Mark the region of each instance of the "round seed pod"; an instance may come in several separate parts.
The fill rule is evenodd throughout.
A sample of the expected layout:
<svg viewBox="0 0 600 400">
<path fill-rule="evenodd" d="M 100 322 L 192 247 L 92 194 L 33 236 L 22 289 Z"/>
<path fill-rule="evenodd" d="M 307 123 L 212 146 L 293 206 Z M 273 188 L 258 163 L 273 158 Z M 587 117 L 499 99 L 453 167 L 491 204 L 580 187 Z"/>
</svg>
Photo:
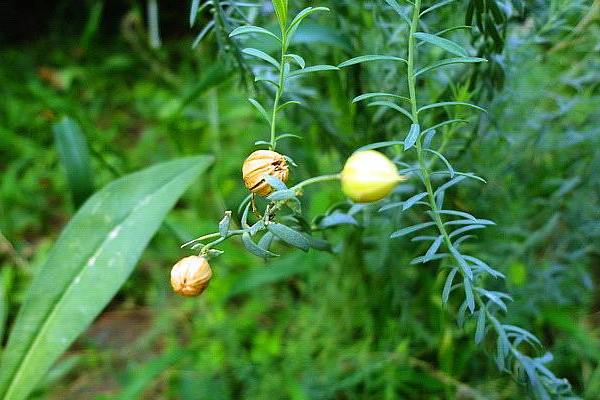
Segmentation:
<svg viewBox="0 0 600 400">
<path fill-rule="evenodd" d="M 248 156 L 242 167 L 242 174 L 245 185 L 251 192 L 261 196 L 266 196 L 275 190 L 265 181 L 264 176 L 269 175 L 277 178 L 285 183 L 289 176 L 289 169 L 286 160 L 283 155 L 273 151 L 267 150 L 257 150 Z"/>
<path fill-rule="evenodd" d="M 408 178 L 398 174 L 396 167 L 393 162 L 381 153 L 373 150 L 368 150 L 355 153 L 347 160 L 340 176 L 342 189 L 345 195 L 357 203 L 368 203 L 377 201 L 389 195 L 398 183 Z"/>
<path fill-rule="evenodd" d="M 191 297 L 200 295 L 207 288 L 212 276 L 212 272 L 209 264 L 205 258 L 200 256 L 188 256 L 178 261 L 173 267 L 171 271 L 171 277 L 170 281 L 173 289 L 176 293 L 186 297 Z"/>
</svg>

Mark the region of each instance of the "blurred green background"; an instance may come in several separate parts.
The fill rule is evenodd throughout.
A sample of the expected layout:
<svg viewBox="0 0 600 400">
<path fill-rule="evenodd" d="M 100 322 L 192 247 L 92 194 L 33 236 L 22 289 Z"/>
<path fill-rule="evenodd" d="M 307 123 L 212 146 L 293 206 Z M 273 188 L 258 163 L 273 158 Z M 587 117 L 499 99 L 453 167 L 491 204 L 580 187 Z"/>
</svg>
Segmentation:
<svg viewBox="0 0 600 400">
<path fill-rule="evenodd" d="M 240 176 L 241 162 L 254 148 L 253 142 L 267 138 L 268 129 L 246 98 L 271 94 L 253 83 L 250 73 L 257 65 L 238 58 L 232 44 L 216 29 L 192 49 L 195 37 L 215 16 L 205 11 L 189 29 L 189 2 L 158 2 L 160 47 L 149 33 L 146 2 L 65 1 L 0 5 L 0 281 L 6 300 L 6 313 L 0 312 L 0 326 L 12 324 L 29 282 L 84 195 L 127 173 L 183 155 L 210 153 L 217 157 L 210 173 L 195 183 L 165 220 L 130 279 L 103 313 L 52 370 L 34 397 L 41 399 L 517 399 L 528 398 L 525 390 L 497 370 L 489 354 L 493 348 L 473 344 L 474 323 L 461 330 L 455 324 L 456 305 L 442 309 L 440 294 L 444 278 L 435 264 L 409 265 L 410 260 L 424 251 L 423 245 L 406 239 L 387 240 L 395 225 L 372 210 L 373 223 L 365 228 L 344 226 L 327 234 L 338 250 L 336 254 L 278 248 L 283 257 L 267 263 L 247 253 L 235 238 L 222 246 L 227 253 L 213 262 L 214 276 L 209 288 L 200 298 L 184 299 L 173 294 L 168 281 L 171 264 L 189 253 L 179 248 L 180 243 L 214 230 L 225 210 L 235 210 L 247 193 Z M 461 129 L 446 153 L 454 165 L 486 177 L 488 184 L 455 188 L 449 198 L 455 207 L 497 222 L 467 246 L 505 272 L 512 298 L 507 320 L 537 333 L 554 357 L 553 372 L 570 380 L 578 396 L 600 400 L 600 176 L 600 1 L 539 0 L 516 6 L 516 2 L 498 2 L 510 16 L 501 48 L 481 47 L 481 36 L 472 45 L 492 57 L 488 69 L 473 69 L 452 79 L 441 73 L 418 89 L 425 98 L 460 92 L 490 110 L 488 115 Z M 350 102 L 355 95 L 380 88 L 404 88 L 402 67 L 377 63 L 314 75 L 293 88 L 306 106 L 286 113 L 285 130 L 303 135 L 303 141 L 288 140 L 281 148 L 299 164 L 293 171 L 293 181 L 341 170 L 343 160 L 357 147 L 389 136 L 396 126 L 393 117 Z M 311 19 L 299 33 L 295 46 L 310 64 L 338 64 L 359 54 L 403 54 L 405 29 L 380 11 L 381 1 L 322 1 L 332 12 Z M 82 193 L 71 195 L 68 170 L 59 158 L 52 126 L 67 115 L 80 127 L 92 160 Z M 345 200 L 336 183 L 307 189 L 304 213 L 311 219 Z M 432 21 L 442 28 L 463 23 L 467 1 L 456 1 Z M 262 1 L 248 13 L 261 26 L 274 25 L 272 10 Z M 457 33 L 458 41 L 469 43 L 469 34 Z M 294 11 L 305 7 L 305 2 L 293 1 Z M 421 216 L 415 212 L 402 217 L 417 221 Z"/>
</svg>

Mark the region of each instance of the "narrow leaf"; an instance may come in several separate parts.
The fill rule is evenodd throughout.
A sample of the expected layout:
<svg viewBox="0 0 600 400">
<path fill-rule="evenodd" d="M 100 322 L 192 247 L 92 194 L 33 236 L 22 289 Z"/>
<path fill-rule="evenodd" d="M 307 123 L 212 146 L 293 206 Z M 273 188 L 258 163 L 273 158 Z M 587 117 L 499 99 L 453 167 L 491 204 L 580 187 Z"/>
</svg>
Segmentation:
<svg viewBox="0 0 600 400">
<path fill-rule="evenodd" d="M 62 121 L 53 125 L 53 130 L 56 147 L 62 164 L 65 168 L 74 205 L 78 207 L 82 204 L 93 191 L 93 180 L 88 145 L 85 137 L 78 124 L 72 119 L 65 117 Z"/>
<path fill-rule="evenodd" d="M 197 15 L 198 9 L 200 2 L 200 0 L 193 0 L 191 5 L 191 9 L 189 19 L 190 28 L 191 27 L 193 26 Z"/>
<path fill-rule="evenodd" d="M 385 147 L 400 145 L 404 145 L 404 141 L 386 141 L 382 142 L 372 143 L 361 147 L 356 150 L 355 153 L 357 152 L 374 149 Z"/>
<path fill-rule="evenodd" d="M 410 25 L 411 21 L 398 3 L 397 1 L 393 0 L 385 0 L 388 5 L 406 22 Z"/>
<path fill-rule="evenodd" d="M 443 6 L 453 2 L 454 0 L 443 0 L 431 6 L 420 13 L 420 17 L 421 17 L 432 11 Z"/>
<path fill-rule="evenodd" d="M 461 234 L 468 231 L 478 229 L 482 229 L 486 227 L 483 225 L 469 225 L 455 230 L 449 234 L 449 237 L 453 237 Z"/>
<path fill-rule="evenodd" d="M 338 210 L 320 219 L 318 223 L 318 228 L 324 230 L 336 226 L 342 225 L 344 224 L 349 225 L 353 225 L 358 226 L 359 224 L 355 218 L 351 215 L 343 213 Z"/>
<path fill-rule="evenodd" d="M 295 54 L 286 54 L 285 57 L 290 59 L 297 63 L 302 69 L 305 68 L 306 64 L 304 59 L 300 56 Z"/>
<path fill-rule="evenodd" d="M 278 255 L 262 248 L 253 241 L 248 231 L 242 234 L 242 242 L 245 248 L 251 253 L 259 257 L 264 258 L 269 258 L 278 257 Z"/>
<path fill-rule="evenodd" d="M 458 271 L 458 268 L 454 267 L 450 272 L 447 277 L 444 286 L 442 293 L 442 298 L 443 304 L 447 304 L 448 300 L 451 290 L 453 281 L 455 276 Z"/>
<path fill-rule="evenodd" d="M 299 232 L 285 225 L 276 222 L 272 222 L 267 225 L 267 229 L 284 242 L 290 245 L 301 249 L 307 251 L 311 246 L 310 241 L 304 236 Z"/>
<path fill-rule="evenodd" d="M 274 176 L 270 175 L 264 175 L 264 178 L 267 183 L 272 187 L 278 191 L 280 191 L 288 189 L 284 182 L 283 182 L 278 178 Z"/>
<path fill-rule="evenodd" d="M 206 35 L 214 26 L 216 21 L 212 20 L 210 20 L 199 33 L 192 44 L 192 48 L 196 48 L 197 46 Z"/>
<path fill-rule="evenodd" d="M 402 96 L 394 94 L 381 92 L 374 92 L 370 93 L 366 93 L 358 96 L 353 99 L 352 102 L 353 103 L 375 97 L 390 97 L 410 102 L 410 99 L 404 96 Z"/>
<path fill-rule="evenodd" d="M 407 117 L 412 121 L 413 121 L 413 117 L 412 116 L 408 111 L 394 103 L 387 101 L 376 101 L 368 104 L 368 106 L 382 106 L 394 109 Z"/>
<path fill-rule="evenodd" d="M 245 54 L 247 54 L 256 57 L 265 61 L 271 64 L 277 68 L 278 69 L 282 68 L 281 67 L 278 61 L 277 62 L 274 58 L 260 50 L 253 48 L 245 48 L 241 51 Z"/>
<path fill-rule="evenodd" d="M 415 74 L 415 78 L 427 72 L 440 67 L 453 64 L 466 63 L 474 63 L 487 62 L 487 60 L 482 58 L 474 57 L 460 57 L 456 58 L 451 58 L 442 60 L 429 65 L 419 70 Z"/>
<path fill-rule="evenodd" d="M 226 211 L 224 216 L 222 220 L 219 223 L 219 232 L 222 237 L 226 237 L 229 230 L 232 214 L 232 212 L 230 211 Z"/>
<path fill-rule="evenodd" d="M 256 108 L 268 123 L 270 125 L 271 125 L 271 121 L 266 111 L 262 105 L 259 102 L 252 98 L 248 98 L 249 102 Z"/>
<path fill-rule="evenodd" d="M 341 68 L 365 62 L 376 61 L 400 61 L 406 63 L 408 62 L 404 59 L 399 57 L 394 56 L 380 55 L 364 55 L 362 56 L 354 57 L 339 64 L 338 67 Z"/>
<path fill-rule="evenodd" d="M 427 196 L 428 192 L 422 192 L 411 197 L 405 201 L 403 202 L 402 209 L 403 211 L 407 210 L 420 200 L 426 196 Z"/>
<path fill-rule="evenodd" d="M 429 152 L 437 156 L 445 165 L 449 172 L 451 177 L 454 177 L 455 172 L 451 165 L 445 157 L 440 153 L 434 150 L 425 148 L 424 150 Z"/>
<path fill-rule="evenodd" d="M 462 57 L 468 57 L 468 54 L 466 50 L 456 43 L 448 39 L 442 38 L 435 35 L 430 34 L 422 32 L 417 32 L 413 34 L 416 38 L 423 41 L 434 45 L 455 55 Z"/>
<path fill-rule="evenodd" d="M 288 75 L 289 78 L 295 77 L 315 72 L 323 71 L 326 71 L 339 70 L 339 68 L 334 66 L 328 65 L 314 65 L 316 66 L 312 66 L 290 72 Z"/>
<path fill-rule="evenodd" d="M 278 113 L 287 107 L 291 105 L 297 104 L 297 105 L 301 104 L 300 102 L 296 101 L 288 101 L 281 105 L 276 109 L 277 114 Z M 288 135 L 287 138 L 289 135 L 293 136 L 297 137 L 299 136 L 289 134 L 285 134 Z M 279 136 L 282 137 L 283 135 Z"/>
<path fill-rule="evenodd" d="M 435 255 L 441 244 L 443 239 L 443 235 L 439 235 L 431 245 L 427 251 L 424 258 L 423 262 L 428 262 Z"/>
<path fill-rule="evenodd" d="M 0 398 L 7 400 L 23 400 L 30 394 L 55 361 L 93 320 L 113 297 L 132 271 L 143 250 L 160 225 L 166 214 L 196 177 L 207 168 L 211 161 L 210 157 L 198 156 L 170 161 L 121 178 L 111 183 L 91 197 L 81 208 L 64 229 L 44 265 L 34 278 L 14 325 L 0 364 Z"/>
<path fill-rule="evenodd" d="M 484 112 L 488 112 L 486 110 L 476 105 L 470 103 L 464 102 L 458 102 L 453 101 L 449 102 L 443 102 L 426 105 L 420 108 L 417 112 L 418 113 L 425 110 L 442 107 L 449 106 L 451 105 L 458 106 L 458 105 L 470 107 Z"/>
<path fill-rule="evenodd" d="M 294 18 L 287 29 L 287 34 L 291 33 L 294 28 L 305 18 L 309 15 L 315 12 L 324 11 L 330 11 L 328 8 L 324 7 L 307 7 L 298 13 Z"/>
<path fill-rule="evenodd" d="M 485 335 L 485 329 L 486 315 L 483 308 L 478 311 L 478 316 L 475 335 L 475 343 L 477 344 L 481 343 Z"/>
<path fill-rule="evenodd" d="M 472 314 L 474 312 L 475 306 L 473 290 L 470 278 L 465 276 L 463 280 L 467 306 Z"/>
<path fill-rule="evenodd" d="M 419 137 L 420 132 L 420 128 L 419 124 L 416 124 L 412 123 L 409 132 L 405 139 L 404 144 L 404 150 L 407 150 L 414 146 Z"/>
<path fill-rule="evenodd" d="M 414 225 L 401 229 L 391 234 L 390 238 L 395 238 L 400 237 L 413 232 L 426 228 L 435 224 L 436 223 L 429 221 L 431 222 L 427 222 Z"/>
<path fill-rule="evenodd" d="M 278 190 L 270 194 L 267 198 L 270 201 L 282 201 L 289 200 L 295 198 L 296 198 L 296 194 L 295 190 L 289 189 L 286 189 L 282 190 Z"/>
<path fill-rule="evenodd" d="M 267 35 L 275 39 L 279 42 L 281 42 L 281 40 L 278 36 L 266 29 L 261 27 L 253 26 L 240 26 L 233 30 L 229 35 L 229 37 L 234 37 L 240 35 L 254 33 L 262 34 Z"/>
</svg>

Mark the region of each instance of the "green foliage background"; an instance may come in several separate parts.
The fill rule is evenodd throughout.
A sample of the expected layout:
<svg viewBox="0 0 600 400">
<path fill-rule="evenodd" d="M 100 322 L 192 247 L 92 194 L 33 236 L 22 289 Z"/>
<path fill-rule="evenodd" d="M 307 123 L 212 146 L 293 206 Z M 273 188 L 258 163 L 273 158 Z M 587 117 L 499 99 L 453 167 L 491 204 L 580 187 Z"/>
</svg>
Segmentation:
<svg viewBox="0 0 600 400">
<path fill-rule="evenodd" d="M 186 253 L 178 245 L 202 233 L 213 231 L 224 210 L 235 209 L 247 193 L 240 178 L 241 161 L 269 131 L 246 98 L 269 95 L 249 79 L 250 62 L 241 68 L 215 32 L 191 50 L 195 31 L 185 31 L 187 14 L 178 15 L 183 28 L 162 38 L 162 48 L 149 47 L 140 6 L 133 4 L 114 32 L 99 31 L 95 21 L 100 3 L 92 3 L 79 35 L 71 34 L 67 19 L 46 36 L 0 48 L 0 272 L 1 280 L 0 329 L 12 323 L 29 283 L 76 207 L 69 195 L 69 179 L 56 148 L 52 125 L 68 115 L 80 125 L 89 147 L 93 184 L 96 190 L 121 175 L 179 156 L 212 153 L 217 157 L 211 172 L 188 191 L 165 221 L 135 271 L 108 308 L 53 369 L 35 396 L 41 399 L 281 399 L 522 399 L 528 393 L 494 367 L 491 345 L 474 346 L 474 323 L 461 330 L 455 325 L 456 304 L 442 308 L 440 294 L 445 276 L 434 264 L 408 265 L 425 248 L 405 238 L 387 240 L 396 225 L 373 214 L 366 217 L 378 221 L 369 228 L 341 227 L 328 234 L 339 254 L 278 249 L 284 256 L 267 264 L 246 252 L 236 239 L 222 246 L 228 253 L 213 262 L 214 275 L 208 291 L 199 299 L 183 299 L 173 295 L 168 283 L 169 267 Z M 600 104 L 599 2 L 550 0 L 529 3 L 509 21 L 502 55 L 495 55 L 495 70 L 479 70 L 480 78 L 464 67 L 438 74 L 419 89 L 420 96 L 435 98 L 447 93 L 476 101 L 490 113 L 458 132 L 446 151 L 454 166 L 486 177 L 488 185 L 466 185 L 451 190 L 454 207 L 497 222 L 468 245 L 507 275 L 511 296 L 507 321 L 535 332 L 553 354 L 552 371 L 569 379 L 578 395 L 589 400 L 600 398 L 599 282 Z M 397 129 L 397 118 L 349 101 L 360 93 L 404 86 L 402 66 L 375 63 L 314 75 L 295 88 L 307 106 L 288 111 L 284 123 L 286 132 L 301 134 L 304 140 L 282 142 L 282 150 L 292 155 L 299 167 L 292 170 L 292 179 L 337 172 L 354 148 L 388 137 Z M 309 64 L 333 64 L 361 54 L 403 54 L 405 30 L 379 10 L 382 2 L 322 1 L 332 12 L 312 19 L 298 33 L 298 45 Z M 312 219 L 344 199 L 336 183 L 307 189 L 304 212 Z M 462 24 L 467 2 L 456 1 L 436 16 L 444 26 Z M 263 27 L 277 23 L 268 9 L 257 17 Z M 401 217 L 417 223 L 422 216 L 416 212 Z M 467 44 L 471 36 L 458 32 L 455 39 Z M 305 7 L 299 1 L 290 3 L 295 10 Z M 203 13 L 200 27 L 212 17 Z"/>
</svg>

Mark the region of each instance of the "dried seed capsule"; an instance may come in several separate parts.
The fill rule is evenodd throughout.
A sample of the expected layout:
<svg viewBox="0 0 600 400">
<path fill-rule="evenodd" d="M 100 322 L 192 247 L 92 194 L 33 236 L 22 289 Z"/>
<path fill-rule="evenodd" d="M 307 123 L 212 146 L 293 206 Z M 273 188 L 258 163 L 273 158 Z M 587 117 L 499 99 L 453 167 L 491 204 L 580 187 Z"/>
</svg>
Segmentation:
<svg viewBox="0 0 600 400">
<path fill-rule="evenodd" d="M 242 169 L 243 179 L 246 187 L 252 192 L 260 196 L 268 196 L 274 189 L 265 181 L 264 176 L 269 175 L 277 178 L 285 183 L 289 176 L 289 169 L 285 158 L 280 154 L 276 152 L 268 150 L 257 150 L 248 156 L 243 165 Z"/>
<path fill-rule="evenodd" d="M 357 203 L 368 203 L 380 200 L 390 194 L 396 185 L 400 182 L 406 180 L 406 177 L 398 174 L 396 167 L 393 162 L 381 153 L 373 150 L 369 150 L 356 153 L 349 157 L 341 173 L 341 183 L 344 194 Z"/>
<path fill-rule="evenodd" d="M 188 256 L 178 261 L 173 267 L 171 271 L 171 284 L 175 292 L 183 296 L 190 297 L 200 295 L 208 285 L 212 276 L 212 272 L 209 264 L 205 258 L 200 256 Z"/>
</svg>

